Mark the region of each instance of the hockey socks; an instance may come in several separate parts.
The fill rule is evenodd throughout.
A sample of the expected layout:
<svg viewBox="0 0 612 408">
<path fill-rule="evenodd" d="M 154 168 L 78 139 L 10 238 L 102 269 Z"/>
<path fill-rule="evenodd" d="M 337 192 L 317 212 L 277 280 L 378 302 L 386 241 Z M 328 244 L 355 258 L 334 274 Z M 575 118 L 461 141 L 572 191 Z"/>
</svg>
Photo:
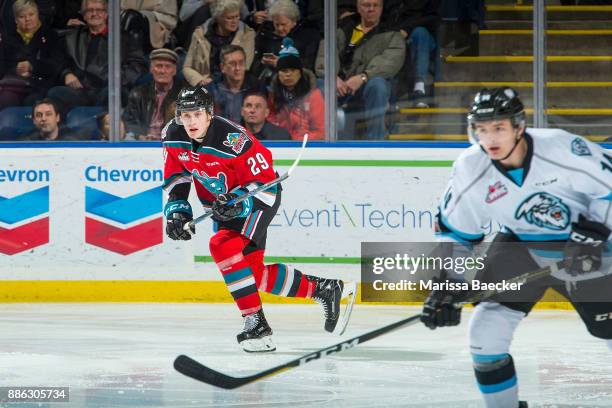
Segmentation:
<svg viewBox="0 0 612 408">
<path fill-rule="evenodd" d="M 227 287 L 234 299 L 243 316 L 249 315 L 258 312 L 261 308 L 261 302 L 252 269 L 247 259 L 243 256 L 242 252 L 248 240 L 233 231 L 227 230 L 221 230 L 214 235 L 210 241 L 210 252 L 218 267 L 222 274 Z"/>
<path fill-rule="evenodd" d="M 316 286 L 316 280 L 310 280 L 300 271 L 290 266 L 283 264 L 278 264 L 264 265 L 263 261 L 264 255 L 264 250 L 258 250 L 245 256 L 251 267 L 256 280 L 257 286 L 260 291 L 286 297 L 290 297 L 311 298 Z"/>
<path fill-rule="evenodd" d="M 510 354 L 486 355 L 472 354 L 476 378 L 487 408 L 494 408 L 519 407 L 517 379 L 512 357 Z"/>
</svg>

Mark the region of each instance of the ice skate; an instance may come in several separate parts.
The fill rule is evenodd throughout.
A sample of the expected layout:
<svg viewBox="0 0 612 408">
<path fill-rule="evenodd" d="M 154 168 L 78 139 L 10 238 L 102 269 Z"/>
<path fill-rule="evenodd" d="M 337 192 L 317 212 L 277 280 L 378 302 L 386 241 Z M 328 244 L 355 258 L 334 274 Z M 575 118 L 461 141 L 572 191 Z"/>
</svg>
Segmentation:
<svg viewBox="0 0 612 408">
<path fill-rule="evenodd" d="M 324 327 L 327 332 L 332 332 L 336 329 L 341 313 L 340 302 L 343 297 L 348 296 L 353 296 L 349 300 L 341 324 L 336 331 L 340 334 L 344 332 L 354 302 L 355 292 L 355 284 L 348 284 L 345 291 L 345 285 L 342 280 L 330 279 L 325 279 L 316 277 L 312 277 L 317 283 L 312 299 L 321 304 L 324 311 L 325 322 Z"/>
<path fill-rule="evenodd" d="M 251 315 L 244 316 L 244 328 L 242 332 L 237 335 L 237 341 L 242 346 L 244 351 L 249 352 L 271 352 L 276 350 L 276 347 L 272 340 L 272 330 L 268 324 L 262 309 Z"/>
</svg>

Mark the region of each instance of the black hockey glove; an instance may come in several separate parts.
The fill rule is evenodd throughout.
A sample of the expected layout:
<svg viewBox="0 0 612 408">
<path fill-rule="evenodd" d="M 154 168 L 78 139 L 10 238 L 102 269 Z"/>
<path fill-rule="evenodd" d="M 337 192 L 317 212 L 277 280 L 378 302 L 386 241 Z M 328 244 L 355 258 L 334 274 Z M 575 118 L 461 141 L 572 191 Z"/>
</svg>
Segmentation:
<svg viewBox="0 0 612 408">
<path fill-rule="evenodd" d="M 602 253 L 611 231 L 607 226 L 601 223 L 589 220 L 580 213 L 578 222 L 572 223 L 572 228 L 569 239 L 564 250 L 564 262 L 566 271 L 570 274 L 575 276 L 581 274 L 595 271 L 601 267 L 602 259 Z"/>
<path fill-rule="evenodd" d="M 190 204 L 184 200 L 179 200 L 175 201 L 171 201 L 166 204 L 164 211 L 167 220 L 166 229 L 166 233 L 169 238 L 173 240 L 190 240 L 192 234 L 195 234 L 195 226 L 190 227 L 189 231 L 184 230 L 184 226 L 188 223 L 193 220 L 192 210 Z"/>
<path fill-rule="evenodd" d="M 238 217 L 244 217 L 249 214 L 252 208 L 252 200 L 250 197 L 242 202 L 229 205 L 227 203 L 232 200 L 240 196 L 240 195 L 233 192 L 228 193 L 217 195 L 217 200 L 213 203 L 212 208 L 213 213 L 212 217 L 214 221 L 221 222 L 229 221 Z"/>
<path fill-rule="evenodd" d="M 423 310 L 420 319 L 423 324 L 432 330 L 438 327 L 449 326 L 455 326 L 460 324 L 462 306 L 457 306 L 456 304 L 465 300 L 468 292 L 457 290 L 458 291 L 440 290 L 432 290 L 425 301 L 423 306 Z M 448 282 L 455 283 L 459 283 L 459 281 L 449 279 Z"/>
</svg>

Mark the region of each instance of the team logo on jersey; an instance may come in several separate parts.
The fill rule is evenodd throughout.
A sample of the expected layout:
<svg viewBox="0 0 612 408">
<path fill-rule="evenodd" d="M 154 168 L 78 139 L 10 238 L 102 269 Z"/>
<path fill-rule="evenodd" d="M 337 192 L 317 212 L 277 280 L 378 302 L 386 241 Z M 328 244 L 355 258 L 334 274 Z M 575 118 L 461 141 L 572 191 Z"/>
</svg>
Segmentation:
<svg viewBox="0 0 612 408">
<path fill-rule="evenodd" d="M 182 161 L 189 161 L 189 154 L 186 152 L 182 152 L 178 154 L 178 159 Z"/>
<path fill-rule="evenodd" d="M 244 133 L 227 133 L 227 140 L 223 141 L 223 145 L 231 148 L 235 153 L 240 154 L 244 146 L 249 139 Z"/>
<path fill-rule="evenodd" d="M 518 220 L 524 217 L 527 222 L 536 226 L 553 230 L 563 230 L 570 224 L 570 211 L 567 205 L 560 199 L 550 194 L 543 192 L 538 192 L 527 198 L 518 208 L 514 216 Z"/>
<path fill-rule="evenodd" d="M 591 152 L 586 143 L 583 139 L 577 137 L 572 141 L 571 146 L 572 153 L 579 156 L 588 156 L 592 155 Z"/>
<path fill-rule="evenodd" d="M 508 194 L 508 189 L 501 181 L 497 181 L 496 183 L 488 187 L 488 193 L 485 200 L 486 203 L 490 204 Z"/>
<path fill-rule="evenodd" d="M 226 182 L 226 175 L 222 172 L 218 172 L 216 177 L 210 177 L 203 171 L 199 171 L 195 168 L 193 171 L 193 177 L 198 181 L 212 194 L 216 196 L 220 194 L 225 194 L 228 190 Z"/>
</svg>

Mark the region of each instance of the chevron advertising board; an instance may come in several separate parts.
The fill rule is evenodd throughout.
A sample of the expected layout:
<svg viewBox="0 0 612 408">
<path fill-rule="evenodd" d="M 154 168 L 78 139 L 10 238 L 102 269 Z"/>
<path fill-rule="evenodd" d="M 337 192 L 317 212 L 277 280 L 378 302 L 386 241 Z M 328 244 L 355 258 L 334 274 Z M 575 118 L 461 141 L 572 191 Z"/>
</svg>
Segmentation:
<svg viewBox="0 0 612 408">
<path fill-rule="evenodd" d="M 162 196 L 161 185 L 124 197 L 117 196 L 98 189 L 94 187 L 85 186 L 85 209 L 86 213 L 85 226 L 85 239 L 87 243 L 119 254 L 126 255 L 163 243 Z"/>
<path fill-rule="evenodd" d="M 185 281 L 222 280 L 218 270 L 211 261 L 208 242 L 214 226 L 208 219 L 197 226 L 197 233 L 192 241 L 173 241 L 165 237 L 162 211 L 165 193 L 161 191 L 163 162 L 161 147 L 23 148 L 4 148 L 0 148 L 0 280 L 181 280 Z M 452 160 L 460 149 L 394 149 L 308 148 L 299 167 L 283 185 L 283 201 L 269 228 L 266 255 L 276 257 L 341 258 L 352 259 L 360 255 L 360 241 L 404 241 L 433 239 L 432 228 L 436 205 L 450 174 Z M 272 148 L 278 172 L 283 173 L 299 152 L 299 148 Z M 196 216 L 204 212 L 192 190 L 190 199 Z"/>
<path fill-rule="evenodd" d="M 0 254 L 12 255 L 24 252 L 48 243 L 49 239 L 49 192 L 50 172 L 46 169 L 8 167 L 0 170 Z"/>
<path fill-rule="evenodd" d="M 17 280 L 47 279 L 56 280 L 144 280 L 193 279 L 193 250 L 191 242 L 177 242 L 167 239 L 164 232 L 165 225 L 162 212 L 164 196 L 161 186 L 163 182 L 163 160 L 161 148 L 138 148 L 126 149 L 104 148 L 52 148 L 30 149 L 2 149 L 0 163 L 0 279 Z M 26 167 L 24 163 L 46 164 Z"/>
</svg>

